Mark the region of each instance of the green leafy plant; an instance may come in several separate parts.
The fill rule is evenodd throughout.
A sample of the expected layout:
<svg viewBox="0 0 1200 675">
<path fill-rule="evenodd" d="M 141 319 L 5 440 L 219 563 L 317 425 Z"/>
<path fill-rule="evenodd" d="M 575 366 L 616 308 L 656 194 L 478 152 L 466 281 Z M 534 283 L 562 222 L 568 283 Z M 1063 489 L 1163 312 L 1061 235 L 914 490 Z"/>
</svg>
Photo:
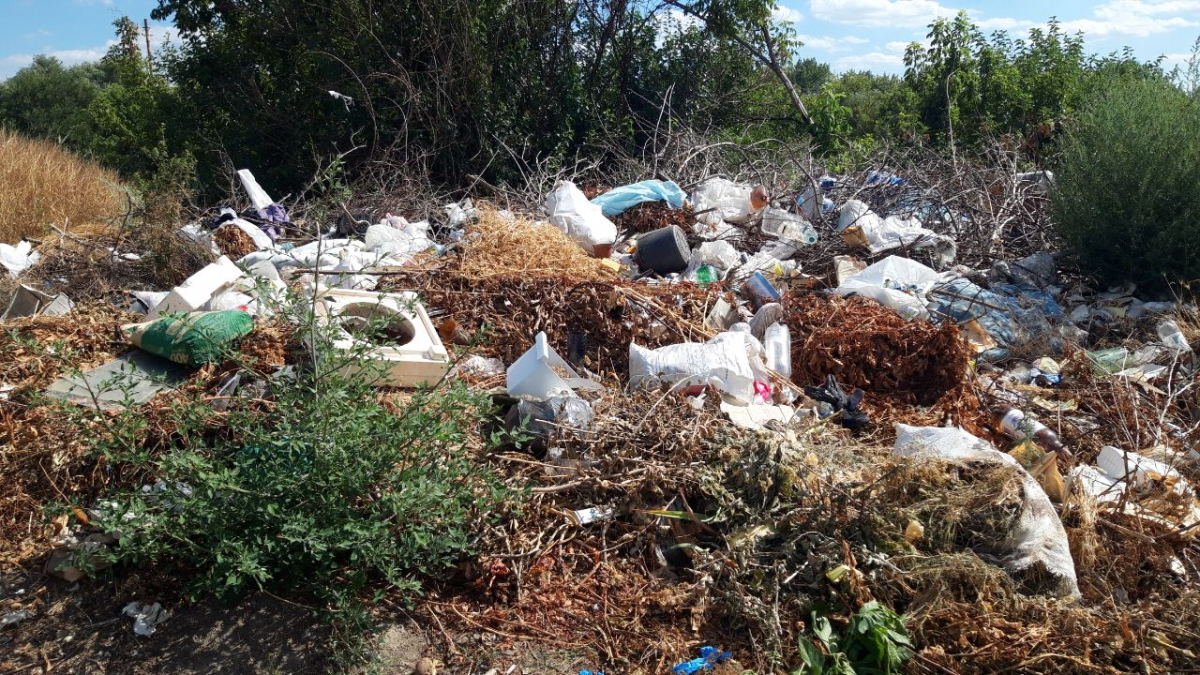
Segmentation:
<svg viewBox="0 0 1200 675">
<path fill-rule="evenodd" d="M 852 617 L 840 635 L 836 634 L 828 618 L 813 614 L 812 630 L 824 651 L 803 636 L 797 641 L 803 666 L 792 675 L 889 675 L 899 672 L 904 662 L 912 656 L 912 644 L 904 627 L 903 618 L 890 608 L 874 601 L 867 603 Z"/>
<path fill-rule="evenodd" d="M 1077 252 L 1086 271 L 1113 285 L 1133 281 L 1148 290 L 1200 278 L 1200 266 L 1194 253 L 1200 242 L 1200 195 L 1195 188 L 1200 181 L 1200 103 L 1169 82 L 1125 76 L 1117 78 L 1081 111 L 1063 139 L 1061 160 L 1056 167 L 1056 189 L 1052 193 L 1055 222 L 1060 233 Z"/>
<path fill-rule="evenodd" d="M 276 309 L 296 322 L 311 359 L 304 368 L 271 376 L 268 397 L 231 398 L 226 409 L 215 411 L 207 397 L 176 392 L 171 398 L 168 445 L 150 450 L 144 420 L 133 408 L 99 416 L 91 409 L 64 407 L 68 414 L 95 439 L 93 447 L 137 480 L 95 506 L 101 526 L 119 539 L 113 551 L 117 563 L 171 565 L 189 578 L 192 594 L 232 598 L 253 589 L 306 594 L 319 600 L 334 620 L 335 640 L 343 647 L 354 646 L 369 624 L 363 605 L 391 590 L 407 598 L 420 589 L 422 579 L 447 569 L 472 547 L 479 526 L 512 502 L 510 493 L 477 457 L 479 427 L 491 411 L 490 400 L 459 385 L 420 389 L 405 403 L 396 403 L 371 386 L 383 373 L 365 357 L 369 344 L 342 351 L 333 342 L 345 337 L 336 321 L 320 321 L 312 300 L 292 296 Z M 371 317 L 372 324 L 396 320 L 381 311 Z M 246 367 L 243 377 L 263 377 Z"/>
</svg>

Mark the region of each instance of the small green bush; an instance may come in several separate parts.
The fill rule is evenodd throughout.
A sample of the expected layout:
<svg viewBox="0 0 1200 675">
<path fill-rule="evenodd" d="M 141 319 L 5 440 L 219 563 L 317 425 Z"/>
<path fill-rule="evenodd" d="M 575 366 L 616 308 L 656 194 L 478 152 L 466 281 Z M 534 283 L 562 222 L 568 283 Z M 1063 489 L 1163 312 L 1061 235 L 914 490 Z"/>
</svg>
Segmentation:
<svg viewBox="0 0 1200 675">
<path fill-rule="evenodd" d="M 101 525 L 120 540 L 110 554 L 116 563 L 168 565 L 189 584 L 193 594 L 232 598 L 250 590 L 261 589 L 313 596 L 330 611 L 341 646 L 352 646 L 368 627 L 363 609 L 371 593 L 391 589 L 406 594 L 419 590 L 421 580 L 442 572 L 469 551 L 481 528 L 511 502 L 502 482 L 480 459 L 479 430 L 493 408 L 487 397 L 457 385 L 418 391 L 403 403 L 391 401 L 370 385 L 377 375 L 360 349 L 346 353 L 331 348 L 335 329 L 317 322 L 308 301 L 295 298 L 287 306 L 312 359 L 290 376 L 274 376 L 267 399 L 234 397 L 226 410 L 216 411 L 207 396 L 177 392 L 172 395 L 169 447 L 148 448 L 144 409 L 131 407 L 107 416 L 69 406 L 65 410 L 91 438 L 93 451 L 106 457 L 108 465 L 141 477 L 131 487 L 109 495 L 95 507 Z M 247 364 L 242 376 L 257 378 Z"/>
<path fill-rule="evenodd" d="M 1165 290 L 1166 285 L 1200 279 L 1200 153 L 1200 104 L 1164 79 L 1117 79 L 1083 108 L 1067 132 L 1057 172 L 1057 188 L 1053 194 L 1054 217 L 1060 233 L 1079 255 L 1085 271 L 1112 285 L 1131 281 L 1148 290 Z"/>
</svg>

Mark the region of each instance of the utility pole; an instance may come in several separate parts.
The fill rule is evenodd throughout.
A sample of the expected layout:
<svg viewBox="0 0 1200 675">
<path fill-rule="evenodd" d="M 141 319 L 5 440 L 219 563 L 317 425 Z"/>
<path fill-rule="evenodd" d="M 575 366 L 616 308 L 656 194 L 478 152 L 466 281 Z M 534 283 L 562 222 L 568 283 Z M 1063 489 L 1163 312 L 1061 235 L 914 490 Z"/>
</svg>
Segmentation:
<svg viewBox="0 0 1200 675">
<path fill-rule="evenodd" d="M 146 57 L 148 65 L 152 65 L 152 56 L 151 47 L 150 28 L 147 19 L 144 18 L 144 30 L 146 46 Z"/>
</svg>

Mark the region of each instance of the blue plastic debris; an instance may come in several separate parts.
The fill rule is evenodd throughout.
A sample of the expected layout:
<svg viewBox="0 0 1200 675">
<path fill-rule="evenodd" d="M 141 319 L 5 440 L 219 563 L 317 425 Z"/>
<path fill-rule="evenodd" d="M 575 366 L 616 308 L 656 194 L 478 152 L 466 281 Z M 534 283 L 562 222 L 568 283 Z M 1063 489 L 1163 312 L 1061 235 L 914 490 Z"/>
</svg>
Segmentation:
<svg viewBox="0 0 1200 675">
<path fill-rule="evenodd" d="M 637 205 L 648 202 L 665 201 L 671 209 L 681 208 L 687 195 L 676 183 L 669 181 L 648 180 L 615 188 L 590 200 L 601 208 L 604 216 L 610 218 L 616 216 Z"/>
<path fill-rule="evenodd" d="M 595 672 L 588 670 L 581 670 L 579 674 L 580 675 L 604 675 L 604 673 L 602 672 Z"/>
<path fill-rule="evenodd" d="M 672 668 L 673 675 L 691 675 L 701 670 L 710 669 L 715 665 L 732 658 L 732 654 L 710 646 L 701 647 L 700 654 L 700 658 L 695 659 L 681 663 Z"/>
</svg>

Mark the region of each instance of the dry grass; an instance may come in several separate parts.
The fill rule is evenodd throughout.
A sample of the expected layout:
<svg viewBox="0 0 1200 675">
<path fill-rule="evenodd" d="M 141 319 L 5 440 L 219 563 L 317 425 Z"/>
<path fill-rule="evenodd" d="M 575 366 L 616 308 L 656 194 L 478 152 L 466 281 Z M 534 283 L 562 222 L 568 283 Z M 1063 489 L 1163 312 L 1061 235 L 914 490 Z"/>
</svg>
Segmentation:
<svg viewBox="0 0 1200 675">
<path fill-rule="evenodd" d="M 116 174 L 77 157 L 52 142 L 27 138 L 0 129 L 0 242 L 15 243 L 23 238 L 42 236 L 49 231 L 48 224 L 71 222 L 73 232 L 76 226 L 93 226 L 105 224 L 121 212 L 122 201 Z"/>
<path fill-rule="evenodd" d="M 614 273 L 586 253 L 560 230 L 547 223 L 539 223 L 519 216 L 509 217 L 491 209 L 483 209 L 477 222 L 470 226 L 467 232 L 470 243 L 463 252 L 461 270 L 464 275 L 479 279 L 515 275 L 542 277 L 570 277 L 574 282 L 610 280 L 615 277 Z"/>
</svg>

